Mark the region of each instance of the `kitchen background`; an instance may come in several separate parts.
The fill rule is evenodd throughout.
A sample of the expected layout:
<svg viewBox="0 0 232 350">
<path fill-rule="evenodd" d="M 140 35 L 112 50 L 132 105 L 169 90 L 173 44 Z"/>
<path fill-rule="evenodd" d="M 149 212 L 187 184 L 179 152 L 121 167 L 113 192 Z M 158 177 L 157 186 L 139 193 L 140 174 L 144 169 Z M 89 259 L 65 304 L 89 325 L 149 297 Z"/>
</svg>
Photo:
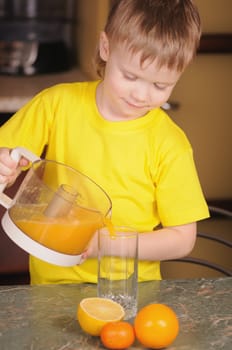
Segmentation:
<svg viewBox="0 0 232 350">
<path fill-rule="evenodd" d="M 111 4 L 111 0 L 48 0 L 44 1 L 28 0 L 0 0 L 0 124 L 4 123 L 10 116 L 40 90 L 55 83 L 89 79 L 95 78 L 92 62 L 100 31 L 102 30 Z M 203 25 L 203 37 L 199 52 L 195 60 L 183 75 L 176 87 L 167 106 L 169 114 L 186 132 L 193 146 L 195 159 L 205 196 L 210 204 L 220 205 L 224 208 L 232 210 L 232 163 L 231 159 L 232 139 L 231 135 L 232 129 L 232 102 L 231 89 L 232 67 L 232 0 L 195 0 L 199 8 Z M 18 282 L 22 272 L 27 277 L 27 255 L 11 243 L 3 232 L 0 237 L 0 272 L 10 280 L 9 274 L 18 274 Z M 231 238 L 231 221 L 226 220 L 222 230 L 218 222 L 213 221 L 210 230 L 216 227 L 224 237 Z M 218 251 L 218 259 L 224 255 L 224 263 L 231 268 L 231 251 L 222 251 L 216 247 L 212 247 L 213 255 Z M 173 277 L 169 266 L 164 271 L 164 276 Z M 205 250 L 198 247 L 194 253 L 205 254 Z M 203 222 L 199 229 L 206 230 Z"/>
</svg>

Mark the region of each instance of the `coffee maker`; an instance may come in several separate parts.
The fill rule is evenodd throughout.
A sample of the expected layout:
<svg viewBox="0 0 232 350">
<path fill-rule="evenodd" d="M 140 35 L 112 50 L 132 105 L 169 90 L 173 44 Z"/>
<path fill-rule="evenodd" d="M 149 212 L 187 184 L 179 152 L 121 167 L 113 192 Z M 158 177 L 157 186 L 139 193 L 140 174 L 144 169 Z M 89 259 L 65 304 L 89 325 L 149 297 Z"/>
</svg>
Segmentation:
<svg viewBox="0 0 232 350">
<path fill-rule="evenodd" d="M 57 72 L 70 69 L 74 62 L 74 44 L 76 9 L 76 0 L 0 0 L 0 74 L 21 75 L 28 75 Z"/>
</svg>

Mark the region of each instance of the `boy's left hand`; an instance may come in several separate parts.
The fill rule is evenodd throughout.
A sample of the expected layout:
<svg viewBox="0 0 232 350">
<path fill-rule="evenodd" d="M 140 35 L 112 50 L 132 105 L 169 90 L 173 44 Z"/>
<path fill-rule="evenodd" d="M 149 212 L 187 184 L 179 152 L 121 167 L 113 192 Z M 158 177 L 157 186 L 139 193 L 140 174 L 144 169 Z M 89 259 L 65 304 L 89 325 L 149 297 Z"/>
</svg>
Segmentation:
<svg viewBox="0 0 232 350">
<path fill-rule="evenodd" d="M 96 258 L 98 254 L 98 233 L 96 232 L 89 243 L 89 244 L 86 250 L 82 253 L 81 258 L 80 264 L 81 264 L 87 259 L 91 257 L 92 258 Z"/>
</svg>

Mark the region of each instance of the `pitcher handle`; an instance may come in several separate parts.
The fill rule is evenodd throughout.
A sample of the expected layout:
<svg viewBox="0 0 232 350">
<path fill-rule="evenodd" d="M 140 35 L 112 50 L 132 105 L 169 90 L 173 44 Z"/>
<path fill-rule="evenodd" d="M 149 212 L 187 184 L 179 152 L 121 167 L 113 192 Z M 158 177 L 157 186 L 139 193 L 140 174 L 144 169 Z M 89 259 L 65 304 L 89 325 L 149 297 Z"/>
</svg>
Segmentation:
<svg viewBox="0 0 232 350">
<path fill-rule="evenodd" d="M 40 158 L 25 148 L 21 147 L 16 147 L 11 151 L 10 155 L 12 159 L 18 162 L 22 156 L 24 157 L 33 163 L 34 162 L 38 160 L 40 160 Z M 0 204 L 3 205 L 6 209 L 10 208 L 10 207 L 12 203 L 12 199 L 5 194 L 3 193 L 7 185 L 8 184 L 0 184 Z"/>
</svg>

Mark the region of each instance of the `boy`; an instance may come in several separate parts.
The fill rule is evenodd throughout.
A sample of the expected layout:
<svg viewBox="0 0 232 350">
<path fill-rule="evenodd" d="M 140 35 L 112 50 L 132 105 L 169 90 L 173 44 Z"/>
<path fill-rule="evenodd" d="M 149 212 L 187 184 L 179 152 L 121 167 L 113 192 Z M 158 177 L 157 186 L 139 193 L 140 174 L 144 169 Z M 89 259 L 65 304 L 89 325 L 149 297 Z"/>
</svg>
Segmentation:
<svg viewBox="0 0 232 350">
<path fill-rule="evenodd" d="M 19 111 L 0 130 L 0 182 L 12 182 L 15 178 L 17 169 L 28 163 L 23 158 L 18 165 L 9 157 L 9 149 L 19 145 L 24 147 L 39 155 L 47 144 L 46 158 L 58 161 L 73 167 L 90 177 L 106 191 L 112 200 L 112 220 L 115 225 L 134 227 L 139 233 L 139 281 L 161 279 L 159 261 L 181 257 L 189 254 L 194 245 L 196 237 L 196 221 L 208 217 L 208 210 L 199 183 L 194 164 L 191 147 L 185 135 L 160 108 L 168 99 L 182 73 L 194 56 L 199 42 L 200 34 L 200 19 L 196 8 L 191 0 L 119 0 L 113 5 L 104 31 L 100 36 L 97 63 L 97 70 L 101 77 L 101 81 L 57 85 L 42 92 Z M 70 268 L 63 268 L 46 263 L 34 257 L 30 257 L 31 284 L 54 283 L 97 282 L 97 239 L 95 234 L 87 252 L 88 259 L 81 265 Z"/>
</svg>

